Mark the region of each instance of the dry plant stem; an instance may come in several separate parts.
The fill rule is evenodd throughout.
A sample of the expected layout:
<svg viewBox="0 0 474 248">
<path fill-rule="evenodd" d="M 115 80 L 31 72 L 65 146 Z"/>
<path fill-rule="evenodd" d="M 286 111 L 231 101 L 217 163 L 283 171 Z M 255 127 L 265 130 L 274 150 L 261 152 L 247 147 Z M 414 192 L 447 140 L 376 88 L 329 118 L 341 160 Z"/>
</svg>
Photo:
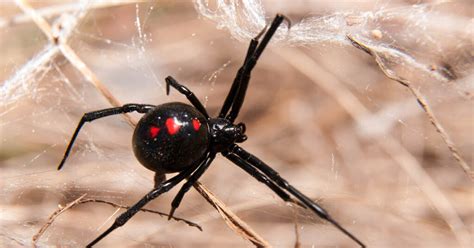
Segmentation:
<svg viewBox="0 0 474 248">
<path fill-rule="evenodd" d="M 82 199 L 88 194 L 84 194 L 73 201 L 69 203 L 64 207 L 61 207 L 49 216 L 48 220 L 32 238 L 32 243 L 35 247 L 37 242 L 47 229 L 54 221 L 58 216 L 68 210 L 75 206 L 86 203 L 103 203 L 117 208 L 128 209 L 131 207 L 129 206 L 125 206 L 121 205 L 111 202 L 103 200 L 95 199 Z M 195 227 L 202 231 L 202 227 L 195 223 L 182 218 L 176 217 L 171 217 L 176 221 L 180 221 L 184 222 L 190 226 Z M 169 216 L 168 214 L 161 212 L 143 208 L 138 211 L 157 214 L 161 216 Z"/>
<path fill-rule="evenodd" d="M 449 226 L 459 243 L 465 247 L 469 247 L 470 241 L 470 234 L 454 208 L 446 197 L 419 163 L 414 156 L 403 147 L 395 138 L 388 134 L 384 134 L 384 139 L 376 139 L 379 145 L 410 177 L 421 189 Z M 364 116 L 369 116 L 370 112 L 340 81 L 337 77 L 322 68 L 309 56 L 297 49 L 280 49 L 277 53 L 291 65 L 305 75 L 332 97 L 344 108 L 359 125 L 363 125 Z"/>
<path fill-rule="evenodd" d="M 27 14 L 31 16 L 32 20 L 36 23 L 49 39 L 53 46 L 57 45 L 63 54 L 76 69 L 81 72 L 86 79 L 96 87 L 112 106 L 117 107 L 122 105 L 99 79 L 77 55 L 70 46 L 66 43 L 67 39 L 63 37 L 54 36 L 52 32 L 52 28 L 44 18 L 37 14 L 33 8 L 29 4 L 22 0 L 16 0 L 16 4 Z M 211 192 L 201 184 L 197 183 L 195 187 L 201 195 L 211 203 L 230 227 L 239 235 L 249 240 L 256 245 L 263 244 L 262 246 L 269 246 L 267 242 L 256 234 L 247 224 L 240 219 L 223 203 L 213 196 Z M 136 126 L 136 121 L 132 120 L 129 115 L 124 115 L 126 119 L 132 126 Z M 238 225 L 239 229 L 233 227 Z"/>
<path fill-rule="evenodd" d="M 219 199 L 212 194 L 213 193 L 208 192 L 204 194 L 203 190 L 207 190 L 207 188 L 199 182 L 196 182 L 193 186 L 198 192 L 202 194 L 207 201 L 218 211 L 223 218 L 227 224 L 232 230 L 251 242 L 258 247 L 271 247 L 271 245 L 257 233 L 251 229 L 248 225 L 237 216 L 231 212 L 221 208 L 223 204 Z"/>
<path fill-rule="evenodd" d="M 130 208 L 130 206 L 126 206 L 103 200 L 97 199 L 82 199 L 84 200 L 80 200 L 77 204 L 78 205 L 86 203 L 101 203 L 109 205 L 117 208 L 128 209 Z M 195 227 L 201 231 L 203 230 L 201 226 L 198 224 L 188 220 L 178 217 L 173 216 L 170 218 L 178 222 L 183 222 L 192 227 Z M 144 208 L 139 210 L 139 211 L 144 212 L 157 214 L 161 216 L 164 216 L 169 217 L 169 214 L 154 210 Z"/>
<path fill-rule="evenodd" d="M 415 97 L 417 101 L 424 111 L 432 124 L 445 142 L 454 158 L 456 159 L 459 165 L 473 182 L 474 178 L 474 173 L 462 157 L 459 152 L 455 144 L 450 137 L 438 120 L 435 115 L 427 101 L 418 89 L 415 88 L 411 82 L 406 79 L 402 78 L 398 76 L 390 69 L 386 66 L 382 59 L 383 53 L 379 53 L 376 49 L 369 45 L 364 43 L 361 41 L 350 35 L 347 36 L 347 37 L 355 47 L 364 51 L 371 55 L 375 60 L 377 64 L 384 74 L 389 78 L 401 84 L 409 89 Z"/>
<path fill-rule="evenodd" d="M 114 97 L 108 89 L 97 77 L 90 69 L 67 44 L 60 42 L 59 46 L 62 53 L 75 68 L 80 71 L 87 80 L 94 85 L 113 107 L 118 107 L 122 105 L 118 99 Z M 127 114 L 123 114 L 124 117 L 129 124 L 134 127 L 137 122 L 131 118 L 131 116 Z"/>
<path fill-rule="evenodd" d="M 36 243 L 46 230 L 54 221 L 56 217 L 57 217 L 64 212 L 75 205 L 80 201 L 87 195 L 85 194 L 84 194 L 75 200 L 69 203 L 64 207 L 59 207 L 59 209 L 49 216 L 48 220 L 32 238 L 32 243 L 34 247 L 36 247 Z"/>
<path fill-rule="evenodd" d="M 52 29 L 50 25 L 48 23 L 42 16 L 38 15 L 36 11 L 26 2 L 22 0 L 15 0 L 15 2 L 22 10 L 26 15 L 30 16 L 33 21 L 42 31 L 47 37 L 50 41 L 53 40 Z"/>
</svg>

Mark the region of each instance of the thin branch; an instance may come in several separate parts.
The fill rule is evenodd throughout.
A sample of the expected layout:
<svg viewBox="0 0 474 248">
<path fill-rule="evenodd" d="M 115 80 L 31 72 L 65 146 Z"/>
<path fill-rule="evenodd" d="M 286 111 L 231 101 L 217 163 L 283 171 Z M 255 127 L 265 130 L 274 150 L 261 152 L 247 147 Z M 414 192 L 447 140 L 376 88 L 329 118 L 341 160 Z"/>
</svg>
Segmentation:
<svg viewBox="0 0 474 248">
<path fill-rule="evenodd" d="M 130 206 L 127 206 L 121 205 L 111 202 L 105 200 L 95 199 L 83 199 L 85 200 L 80 200 L 77 205 L 87 203 L 101 203 L 109 205 L 118 208 L 125 209 L 129 210 Z M 188 220 L 178 217 L 173 216 L 170 218 L 178 222 L 183 222 L 192 227 L 195 227 L 201 231 L 203 231 L 202 227 L 198 224 Z M 169 217 L 169 214 L 162 212 L 154 210 L 143 208 L 138 211 L 157 214 L 163 217 Z"/>
<path fill-rule="evenodd" d="M 383 58 L 387 55 L 377 50 L 376 48 L 369 45 L 361 41 L 350 35 L 347 35 L 348 38 L 355 47 L 364 51 L 372 56 L 375 60 L 377 64 L 384 74 L 389 78 L 395 81 L 408 88 L 412 93 L 415 97 L 417 101 L 424 111 L 428 117 L 428 118 L 450 150 L 453 157 L 457 160 L 458 164 L 463 170 L 471 180 L 474 180 L 474 174 L 469 166 L 461 156 L 459 151 L 456 146 L 435 115 L 428 102 L 418 89 L 416 89 L 410 81 L 397 75 L 394 71 L 388 68 L 384 62 Z"/>
<path fill-rule="evenodd" d="M 32 238 L 32 243 L 35 248 L 36 244 L 39 239 L 47 229 L 54 221 L 58 216 L 70 208 L 71 208 L 84 198 L 87 194 L 84 194 L 75 200 L 69 203 L 64 207 L 59 206 L 59 209 L 54 212 L 49 216 L 48 220 Z"/>
<path fill-rule="evenodd" d="M 419 187 L 437 210 L 448 225 L 460 244 L 468 247 L 470 235 L 469 232 L 451 203 L 416 159 L 399 141 L 387 133 L 382 139 L 375 140 L 379 145 L 410 177 Z M 334 98 L 348 113 L 356 122 L 359 125 L 363 125 L 364 116 L 369 116 L 371 113 L 340 81 L 337 77 L 320 67 L 311 57 L 297 49 L 287 50 L 289 49 L 280 49 L 277 53 L 296 69 L 313 81 L 317 85 Z"/>
<path fill-rule="evenodd" d="M 95 86 L 113 107 L 123 106 L 118 99 L 114 97 L 112 93 L 108 89 L 98 78 L 93 72 L 77 55 L 71 47 L 67 44 L 67 40 L 62 37 L 60 31 L 57 35 L 53 35 L 51 26 L 40 15 L 36 14 L 33 8 L 23 0 L 16 0 L 17 5 L 27 14 L 29 15 L 47 36 L 53 44 L 58 46 L 63 54 L 76 69 L 83 74 L 86 79 Z M 217 209 L 221 216 L 226 222 L 237 234 L 242 236 L 258 246 L 262 243 L 264 247 L 270 245 L 247 225 L 241 220 L 223 203 L 213 196 L 211 192 L 201 184 L 197 183 L 195 187 L 202 196 Z M 132 120 L 131 116 L 124 114 L 125 118 L 132 126 L 136 126 L 136 121 Z M 61 31 L 64 27 L 65 24 L 61 23 L 57 23 L 57 30 Z M 254 239 L 256 240 L 249 239 L 249 237 L 259 237 Z M 240 228 L 233 228 L 237 225 Z"/>
</svg>

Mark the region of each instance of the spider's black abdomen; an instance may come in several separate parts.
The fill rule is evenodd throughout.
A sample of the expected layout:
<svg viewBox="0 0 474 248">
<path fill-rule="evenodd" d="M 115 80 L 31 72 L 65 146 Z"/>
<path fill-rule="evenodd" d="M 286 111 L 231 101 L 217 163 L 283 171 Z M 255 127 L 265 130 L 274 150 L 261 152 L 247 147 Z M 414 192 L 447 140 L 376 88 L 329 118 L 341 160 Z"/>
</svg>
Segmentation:
<svg viewBox="0 0 474 248">
<path fill-rule="evenodd" d="M 133 136 L 133 148 L 135 155 L 142 165 L 151 170 L 169 173 L 181 171 L 200 160 L 208 148 L 209 138 L 208 124 L 206 119 L 198 110 L 191 106 L 183 103 L 175 102 L 160 105 L 143 116 L 138 123 Z"/>
</svg>

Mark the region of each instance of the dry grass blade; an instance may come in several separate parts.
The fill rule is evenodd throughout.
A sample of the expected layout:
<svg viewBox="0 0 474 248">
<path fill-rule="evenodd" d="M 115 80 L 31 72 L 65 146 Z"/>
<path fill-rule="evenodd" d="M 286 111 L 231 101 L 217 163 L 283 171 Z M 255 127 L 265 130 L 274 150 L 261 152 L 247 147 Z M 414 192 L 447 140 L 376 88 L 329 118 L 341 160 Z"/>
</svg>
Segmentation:
<svg viewBox="0 0 474 248">
<path fill-rule="evenodd" d="M 401 84 L 409 89 L 415 97 L 417 101 L 424 111 L 432 124 L 436 129 L 438 133 L 439 133 L 451 152 L 453 156 L 457 161 L 459 165 L 468 176 L 472 180 L 474 180 L 474 174 L 469 166 L 462 157 L 459 152 L 455 144 L 450 137 L 443 127 L 440 122 L 436 117 L 433 111 L 427 101 L 418 89 L 415 88 L 411 82 L 406 79 L 400 77 L 387 67 L 383 60 L 384 54 L 378 51 L 370 45 L 366 44 L 352 36 L 348 34 L 348 38 L 355 47 L 364 51 L 373 56 L 377 64 L 384 74 L 389 78 Z"/>
<path fill-rule="evenodd" d="M 219 199 L 209 192 L 205 192 L 204 190 L 208 190 L 200 182 L 196 182 L 193 186 L 198 192 L 202 194 L 207 201 L 217 210 L 226 222 L 227 224 L 232 230 L 251 242 L 258 247 L 272 247 L 269 243 L 249 227 L 246 223 L 233 213 L 220 207 L 224 205 Z"/>
<path fill-rule="evenodd" d="M 102 94 L 113 107 L 118 107 L 122 105 L 118 99 L 114 96 L 112 94 L 108 89 L 97 77 L 90 69 L 77 55 L 67 44 L 60 42 L 59 46 L 63 54 L 74 67 L 81 72 L 88 81 L 93 84 L 96 89 Z M 122 114 L 128 123 L 132 126 L 136 126 L 136 121 L 132 120 L 129 114 Z"/>
<path fill-rule="evenodd" d="M 26 15 L 30 16 L 33 21 L 42 31 L 48 38 L 51 42 L 53 40 L 53 36 L 51 27 L 45 19 L 41 16 L 26 2 L 22 0 L 15 0 L 15 3 L 24 11 Z"/>
<path fill-rule="evenodd" d="M 74 67 L 91 83 L 96 87 L 112 106 L 117 107 L 122 105 L 119 101 L 98 78 L 95 74 L 79 57 L 70 46 L 66 43 L 67 39 L 62 38 L 61 35 L 57 36 L 52 33 L 52 28 L 44 18 L 36 13 L 34 9 L 29 4 L 22 0 L 17 0 L 16 3 L 26 14 L 30 15 L 33 20 L 41 29 L 54 45 L 57 45 L 63 54 Z M 233 213 L 207 189 L 200 183 L 195 185 L 195 187 L 202 196 L 217 209 L 221 216 L 226 222 L 237 234 L 242 236 L 258 246 L 269 246 L 267 242 L 256 234 L 253 230 Z M 129 115 L 124 115 L 126 119 L 132 126 L 136 126 L 136 121 L 132 120 Z M 58 23 L 58 27 L 62 27 L 64 24 Z"/>
<path fill-rule="evenodd" d="M 76 10 L 81 7 L 81 3 L 66 3 L 64 4 L 56 5 L 49 7 L 45 7 L 40 9 L 36 9 L 35 12 L 41 16 L 49 18 L 59 15 L 66 12 L 71 12 Z M 0 28 L 3 28 L 17 24 L 20 24 L 28 22 L 32 20 L 32 16 L 29 14 L 21 13 L 8 19 L 0 17 Z M 92 9 L 106 8 L 125 4 L 129 4 L 131 2 L 126 0 L 120 1 L 114 0 L 116 1 L 96 1 L 98 2 L 93 1 L 91 2 L 89 8 Z"/>
</svg>

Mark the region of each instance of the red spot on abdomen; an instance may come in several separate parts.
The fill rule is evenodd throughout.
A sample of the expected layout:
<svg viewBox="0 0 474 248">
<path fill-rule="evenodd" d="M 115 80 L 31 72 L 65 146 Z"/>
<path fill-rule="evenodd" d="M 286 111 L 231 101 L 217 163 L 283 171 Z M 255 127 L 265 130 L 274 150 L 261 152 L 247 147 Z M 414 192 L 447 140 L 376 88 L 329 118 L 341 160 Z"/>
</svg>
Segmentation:
<svg viewBox="0 0 474 248">
<path fill-rule="evenodd" d="M 149 133 L 151 138 L 155 138 L 158 134 L 160 130 L 161 129 L 155 126 L 150 126 Z"/>
<path fill-rule="evenodd" d="M 196 131 L 198 131 L 201 125 L 200 121 L 197 119 L 193 119 L 192 122 L 193 126 Z"/>
<path fill-rule="evenodd" d="M 172 135 L 176 134 L 179 130 L 181 126 L 173 119 L 175 118 L 168 118 L 165 124 L 168 130 L 168 132 L 171 136 Z"/>
</svg>

